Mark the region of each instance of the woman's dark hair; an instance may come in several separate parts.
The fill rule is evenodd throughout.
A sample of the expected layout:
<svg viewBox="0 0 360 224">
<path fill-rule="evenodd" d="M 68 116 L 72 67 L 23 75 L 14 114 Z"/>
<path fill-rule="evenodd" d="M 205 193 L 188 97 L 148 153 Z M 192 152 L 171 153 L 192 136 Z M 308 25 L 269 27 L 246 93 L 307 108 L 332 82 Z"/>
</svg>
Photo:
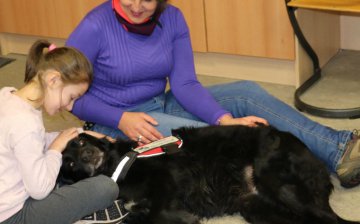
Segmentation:
<svg viewBox="0 0 360 224">
<path fill-rule="evenodd" d="M 84 82 L 90 84 L 93 78 L 93 74 L 92 67 L 90 63 L 84 55 L 79 51 L 74 48 L 70 47 L 61 47 L 50 49 L 51 43 L 46 40 L 39 40 L 34 43 L 30 49 L 27 59 L 26 63 L 25 76 L 25 83 L 28 83 L 37 78 L 41 81 L 45 72 L 49 70 L 53 70 L 59 72 L 61 76 L 62 81 L 66 84 L 76 84 Z"/>
<path fill-rule="evenodd" d="M 164 11 L 162 10 L 165 10 L 167 4 L 167 0 L 157 0 L 158 4 L 158 8 L 157 9 L 160 13 Z"/>
</svg>

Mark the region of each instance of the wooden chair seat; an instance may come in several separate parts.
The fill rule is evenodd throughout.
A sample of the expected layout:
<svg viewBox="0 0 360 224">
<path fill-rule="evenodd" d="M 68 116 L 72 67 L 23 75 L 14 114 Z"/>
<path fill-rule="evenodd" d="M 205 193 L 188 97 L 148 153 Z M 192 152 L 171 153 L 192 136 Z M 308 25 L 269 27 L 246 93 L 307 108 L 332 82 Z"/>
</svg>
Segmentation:
<svg viewBox="0 0 360 224">
<path fill-rule="evenodd" d="M 352 12 L 359 13 L 360 11 L 360 0 L 292 0 L 287 3 L 288 6 L 293 7 L 304 8 L 322 10 L 326 10 L 344 12 Z"/>
<path fill-rule="evenodd" d="M 294 30 L 294 32 L 300 44 L 310 58 L 313 64 L 313 73 L 295 92 L 294 98 L 295 107 L 301 111 L 310 113 L 311 114 L 324 117 L 337 118 L 360 118 L 360 107 L 343 109 L 331 108 L 325 108 L 314 106 L 302 101 L 301 96 L 312 86 L 321 79 L 321 68 L 319 64 L 319 60 L 317 54 L 306 39 L 298 23 L 295 12 L 298 8 L 302 8 L 316 10 L 320 10 L 335 11 L 340 13 L 360 13 L 360 0 L 285 0 L 286 6 L 291 24 Z"/>
</svg>

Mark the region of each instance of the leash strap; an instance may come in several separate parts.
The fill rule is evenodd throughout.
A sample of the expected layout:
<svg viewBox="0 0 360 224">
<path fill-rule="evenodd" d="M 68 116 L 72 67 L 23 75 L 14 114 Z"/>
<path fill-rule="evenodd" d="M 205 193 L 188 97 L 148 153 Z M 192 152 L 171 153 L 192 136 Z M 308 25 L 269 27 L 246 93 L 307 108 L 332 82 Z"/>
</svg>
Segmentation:
<svg viewBox="0 0 360 224">
<path fill-rule="evenodd" d="M 121 158 L 119 163 L 116 169 L 111 178 L 111 179 L 115 181 L 115 182 L 124 180 L 130 168 L 136 159 L 138 153 L 134 152 L 135 151 L 131 151 L 127 153 Z"/>
</svg>

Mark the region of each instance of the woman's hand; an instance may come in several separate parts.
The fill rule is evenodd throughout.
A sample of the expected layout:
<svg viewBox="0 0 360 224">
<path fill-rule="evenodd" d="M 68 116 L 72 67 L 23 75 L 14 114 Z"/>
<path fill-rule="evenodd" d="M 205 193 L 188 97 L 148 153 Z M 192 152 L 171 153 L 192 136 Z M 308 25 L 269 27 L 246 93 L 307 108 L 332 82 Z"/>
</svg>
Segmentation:
<svg viewBox="0 0 360 224">
<path fill-rule="evenodd" d="M 267 121 L 267 120 L 264 119 L 259 117 L 253 116 L 249 116 L 238 118 L 233 118 L 230 114 L 226 114 L 220 118 L 219 123 L 221 125 L 243 125 L 251 127 L 254 127 L 258 126 L 258 122 L 259 123 L 266 125 L 269 125 Z"/>
<path fill-rule="evenodd" d="M 162 134 L 157 130 L 154 126 L 158 125 L 158 122 L 154 118 L 147 114 L 142 112 L 124 112 L 120 121 L 118 127 L 123 133 L 131 139 L 138 142 L 140 145 L 149 143 L 156 140 L 163 138 Z"/>
<path fill-rule="evenodd" d="M 54 140 L 49 147 L 49 149 L 57 151 L 61 153 L 65 148 L 68 142 L 69 141 L 74 138 L 78 136 L 78 129 L 74 127 L 75 128 L 70 128 L 63 131 L 59 133 L 59 134 Z"/>
</svg>

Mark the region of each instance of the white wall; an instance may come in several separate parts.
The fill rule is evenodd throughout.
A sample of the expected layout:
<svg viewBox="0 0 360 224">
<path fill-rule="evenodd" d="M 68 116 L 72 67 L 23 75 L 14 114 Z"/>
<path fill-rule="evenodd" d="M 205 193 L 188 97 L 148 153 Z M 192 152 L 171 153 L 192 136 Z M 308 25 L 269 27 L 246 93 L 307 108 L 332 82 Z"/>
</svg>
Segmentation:
<svg viewBox="0 0 360 224">
<path fill-rule="evenodd" d="M 356 14 L 358 15 L 342 15 L 340 20 L 341 26 L 340 24 L 341 34 L 341 48 L 343 49 L 356 50 L 360 50 L 360 15 Z"/>
</svg>

